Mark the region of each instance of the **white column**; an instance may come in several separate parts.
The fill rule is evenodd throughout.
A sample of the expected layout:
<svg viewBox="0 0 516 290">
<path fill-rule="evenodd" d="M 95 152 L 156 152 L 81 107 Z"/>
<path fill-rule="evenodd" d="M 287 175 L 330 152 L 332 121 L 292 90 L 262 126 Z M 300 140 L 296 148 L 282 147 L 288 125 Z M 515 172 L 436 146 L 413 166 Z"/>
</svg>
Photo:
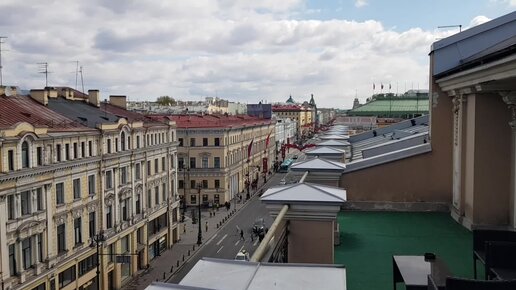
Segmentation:
<svg viewBox="0 0 516 290">
<path fill-rule="evenodd" d="M 0 216 L 0 249 L 1 267 L 0 271 L 2 272 L 2 276 L 0 279 L 5 280 L 4 277 L 9 277 L 9 270 L 8 249 L 6 233 L 6 229 L 7 215 L 2 213 Z M 0 211 L 6 214 L 7 210 L 7 205 L 6 207 L 7 201 L 5 194 L 3 197 L 0 197 Z"/>
</svg>

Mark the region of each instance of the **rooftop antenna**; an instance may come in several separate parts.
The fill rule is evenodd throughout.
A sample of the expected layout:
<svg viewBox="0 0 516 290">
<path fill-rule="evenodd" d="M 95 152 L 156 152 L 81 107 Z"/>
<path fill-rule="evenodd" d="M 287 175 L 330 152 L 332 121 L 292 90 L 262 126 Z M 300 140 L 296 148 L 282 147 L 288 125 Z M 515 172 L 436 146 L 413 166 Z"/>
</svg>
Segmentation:
<svg viewBox="0 0 516 290">
<path fill-rule="evenodd" d="M 2 41 L 8 37 L 2 36 L 0 36 L 0 86 L 3 86 L 3 82 L 2 69 L 3 68 L 2 65 L 2 48 L 1 46 L 3 42 L 4 44 L 4 41 Z"/>
<path fill-rule="evenodd" d="M 79 69 L 80 76 L 81 80 L 82 92 L 84 95 L 84 88 L 83 73 L 83 66 L 80 66 Z M 77 83 L 76 86 L 77 88 Z"/>
<path fill-rule="evenodd" d="M 50 72 L 48 70 L 48 63 L 46 62 L 41 62 L 43 63 L 38 63 L 39 67 L 39 73 L 41 73 L 45 74 L 45 87 L 48 87 L 48 75 Z"/>
<path fill-rule="evenodd" d="M 79 61 L 73 61 L 76 63 L 75 78 L 75 90 L 78 90 L 78 81 L 79 65 Z"/>
</svg>

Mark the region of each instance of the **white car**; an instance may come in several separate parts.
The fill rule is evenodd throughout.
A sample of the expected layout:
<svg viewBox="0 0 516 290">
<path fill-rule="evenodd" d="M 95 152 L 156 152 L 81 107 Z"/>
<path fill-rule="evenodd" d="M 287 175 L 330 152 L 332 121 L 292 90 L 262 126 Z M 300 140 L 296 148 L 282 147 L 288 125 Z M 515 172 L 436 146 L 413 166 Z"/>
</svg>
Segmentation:
<svg viewBox="0 0 516 290">
<path fill-rule="evenodd" d="M 245 250 L 241 250 L 243 251 L 238 252 L 235 258 L 235 260 L 240 261 L 249 261 L 249 253 Z"/>
</svg>

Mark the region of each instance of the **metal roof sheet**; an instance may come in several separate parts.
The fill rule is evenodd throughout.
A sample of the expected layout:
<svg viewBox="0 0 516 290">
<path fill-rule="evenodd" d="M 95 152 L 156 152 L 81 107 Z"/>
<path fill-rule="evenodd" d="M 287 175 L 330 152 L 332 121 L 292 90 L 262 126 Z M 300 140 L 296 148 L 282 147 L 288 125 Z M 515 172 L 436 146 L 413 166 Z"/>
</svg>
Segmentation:
<svg viewBox="0 0 516 290">
<path fill-rule="evenodd" d="M 344 163 L 339 162 L 335 161 L 327 160 L 323 158 L 314 158 L 305 161 L 299 162 L 294 163 L 291 167 L 291 170 L 295 171 L 314 170 L 343 170 L 346 168 L 346 164 Z"/>
<path fill-rule="evenodd" d="M 297 202 L 330 203 L 341 203 L 345 202 L 347 198 L 345 190 L 341 188 L 317 184 L 305 183 L 295 183 L 297 184 L 289 185 L 277 186 L 267 189 L 260 199 L 263 201 L 282 201 L 294 203 Z"/>
</svg>

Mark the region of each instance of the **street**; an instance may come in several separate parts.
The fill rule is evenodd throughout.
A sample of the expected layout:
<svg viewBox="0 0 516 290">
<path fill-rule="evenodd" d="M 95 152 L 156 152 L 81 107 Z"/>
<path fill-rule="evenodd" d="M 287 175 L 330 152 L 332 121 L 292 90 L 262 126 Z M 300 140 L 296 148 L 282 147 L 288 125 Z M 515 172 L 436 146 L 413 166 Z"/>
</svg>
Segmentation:
<svg viewBox="0 0 516 290">
<path fill-rule="evenodd" d="M 203 247 L 177 272 L 167 282 L 179 283 L 183 277 L 187 274 L 199 259 L 203 257 L 207 257 L 227 259 L 234 259 L 236 255 L 240 250 L 244 249 L 252 255 L 259 244 L 257 236 L 251 241 L 251 230 L 256 218 L 263 217 L 268 228 L 273 221 L 264 205 L 259 200 L 258 195 L 254 195 L 248 203 L 241 209 L 237 212 L 235 216 L 210 238 L 205 243 Z M 277 185 L 284 176 L 284 173 L 275 173 L 263 188 L 264 192 L 268 187 Z M 239 229 L 244 230 L 244 242 L 240 238 Z"/>
</svg>

